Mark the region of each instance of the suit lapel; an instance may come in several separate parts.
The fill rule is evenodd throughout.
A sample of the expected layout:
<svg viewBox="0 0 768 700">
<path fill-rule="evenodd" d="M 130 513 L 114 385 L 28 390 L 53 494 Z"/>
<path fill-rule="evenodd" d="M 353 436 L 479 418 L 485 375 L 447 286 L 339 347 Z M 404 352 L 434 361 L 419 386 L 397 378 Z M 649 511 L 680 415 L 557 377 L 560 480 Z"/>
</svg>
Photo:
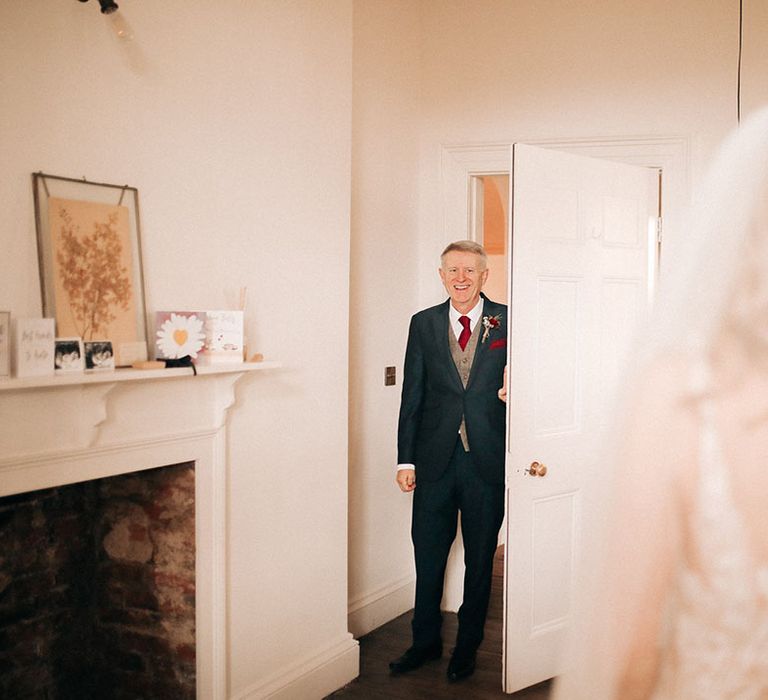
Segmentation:
<svg viewBox="0 0 768 700">
<path fill-rule="evenodd" d="M 465 390 L 455 363 L 451 354 L 448 337 L 449 329 L 449 299 L 437 308 L 432 321 L 434 334 L 437 341 L 441 361 L 458 388 Z M 489 335 L 485 342 L 481 342 L 484 331 L 482 324 L 482 318 L 504 314 L 503 307 L 489 300 L 483 295 L 484 303 L 482 316 L 478 322 L 479 326 L 476 330 L 479 334 L 476 350 L 472 362 L 469 379 L 466 389 L 471 387 L 475 378 L 478 374 L 489 352 L 489 348 L 493 338 Z M 501 317 L 501 328 L 506 329 L 507 319 Z"/>
<path fill-rule="evenodd" d="M 482 324 L 485 317 L 498 315 L 501 311 L 495 303 L 490 301 L 483 295 L 484 302 L 482 315 L 479 321 L 477 330 L 480 334 L 474 358 L 472 364 L 467 389 L 471 387 L 475 378 L 478 374 L 481 367 L 488 354 L 490 345 L 492 339 L 490 335 L 483 343 L 484 328 Z M 502 318 L 501 323 L 502 328 L 506 328 L 506 319 Z"/>
</svg>

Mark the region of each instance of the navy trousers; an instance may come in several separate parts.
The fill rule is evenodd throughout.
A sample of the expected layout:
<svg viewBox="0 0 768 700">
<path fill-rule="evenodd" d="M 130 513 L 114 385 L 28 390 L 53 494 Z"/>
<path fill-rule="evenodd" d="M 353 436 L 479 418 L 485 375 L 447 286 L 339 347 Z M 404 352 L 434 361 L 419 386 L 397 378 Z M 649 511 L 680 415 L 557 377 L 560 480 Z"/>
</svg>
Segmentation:
<svg viewBox="0 0 768 700">
<path fill-rule="evenodd" d="M 504 484 L 489 484 L 478 475 L 470 454 L 464 451 L 461 441 L 457 439 L 457 444 L 445 473 L 439 480 L 430 482 L 417 479 L 413 502 L 412 533 L 416 567 L 416 594 L 412 629 L 414 647 L 425 647 L 441 640 L 442 615 L 440 610 L 447 559 L 457 531 L 457 521 L 460 514 L 465 566 L 463 601 L 458 613 L 459 628 L 455 647 L 463 652 L 474 652 L 481 643 L 490 595 L 494 558 L 498 536 L 504 513 Z"/>
</svg>

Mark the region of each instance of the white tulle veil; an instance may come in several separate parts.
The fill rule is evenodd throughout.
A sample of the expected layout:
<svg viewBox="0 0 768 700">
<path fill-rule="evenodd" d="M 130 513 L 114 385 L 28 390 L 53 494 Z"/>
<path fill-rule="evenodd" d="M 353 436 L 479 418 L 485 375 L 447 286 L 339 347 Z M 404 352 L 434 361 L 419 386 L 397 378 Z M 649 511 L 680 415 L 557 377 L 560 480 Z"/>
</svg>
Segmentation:
<svg viewBox="0 0 768 700">
<path fill-rule="evenodd" d="M 768 190 L 768 108 L 752 116 L 723 141 L 696 193 L 680 236 L 664 246 L 659 291 L 651 318 L 640 330 L 626 374 L 627 389 L 619 394 L 615 432 L 607 438 L 602 462 L 610 469 L 621 470 L 622 456 L 616 448 L 622 442 L 630 391 L 648 364 L 670 352 L 703 355 L 711 352 L 725 325 L 732 323 L 745 329 L 752 327 L 768 328 L 768 232 L 757 224 L 766 222 Z M 570 644 L 568 670 L 555 684 L 553 700 L 627 700 L 616 696 L 616 685 L 630 636 L 617 609 L 632 609 L 633 586 L 609 590 L 618 577 L 604 575 L 616 563 L 608 561 L 606 541 L 612 539 L 611 510 L 617 500 L 616 485 L 622 481 L 609 478 L 596 486 L 584 531 L 585 546 L 580 554 L 580 592 L 574 605 L 574 632 Z M 761 304 L 745 297 L 738 290 L 746 278 L 761 287 Z M 629 557 L 630 567 L 639 572 L 644 562 Z M 752 343 L 750 332 L 744 332 L 744 344 Z M 763 337 L 768 341 L 768 331 L 762 330 Z M 761 349 L 768 354 L 768 344 Z"/>
</svg>

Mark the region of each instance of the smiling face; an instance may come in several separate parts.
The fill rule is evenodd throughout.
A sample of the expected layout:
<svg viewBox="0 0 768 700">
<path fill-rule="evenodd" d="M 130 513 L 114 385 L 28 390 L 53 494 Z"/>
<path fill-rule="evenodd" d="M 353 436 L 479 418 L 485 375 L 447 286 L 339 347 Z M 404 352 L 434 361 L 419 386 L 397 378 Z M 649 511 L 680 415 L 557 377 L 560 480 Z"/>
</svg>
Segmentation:
<svg viewBox="0 0 768 700">
<path fill-rule="evenodd" d="M 488 276 L 488 271 L 481 256 L 474 253 L 454 250 L 444 255 L 439 272 L 442 281 L 455 309 L 461 313 L 466 313 L 472 309 L 479 300 L 482 288 Z"/>
</svg>

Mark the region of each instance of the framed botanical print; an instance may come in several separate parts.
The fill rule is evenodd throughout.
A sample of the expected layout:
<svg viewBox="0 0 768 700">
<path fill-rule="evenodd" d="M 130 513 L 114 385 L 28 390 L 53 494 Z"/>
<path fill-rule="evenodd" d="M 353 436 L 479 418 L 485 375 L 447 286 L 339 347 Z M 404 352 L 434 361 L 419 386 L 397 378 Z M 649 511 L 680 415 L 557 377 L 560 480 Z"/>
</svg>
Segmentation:
<svg viewBox="0 0 768 700">
<path fill-rule="evenodd" d="M 56 319 L 56 335 L 60 337 L 81 337 L 83 341 L 106 340 L 113 346 L 115 366 L 119 366 L 146 355 L 147 330 L 141 252 L 138 199 L 137 188 L 35 173 L 33 181 L 43 315 Z"/>
</svg>

